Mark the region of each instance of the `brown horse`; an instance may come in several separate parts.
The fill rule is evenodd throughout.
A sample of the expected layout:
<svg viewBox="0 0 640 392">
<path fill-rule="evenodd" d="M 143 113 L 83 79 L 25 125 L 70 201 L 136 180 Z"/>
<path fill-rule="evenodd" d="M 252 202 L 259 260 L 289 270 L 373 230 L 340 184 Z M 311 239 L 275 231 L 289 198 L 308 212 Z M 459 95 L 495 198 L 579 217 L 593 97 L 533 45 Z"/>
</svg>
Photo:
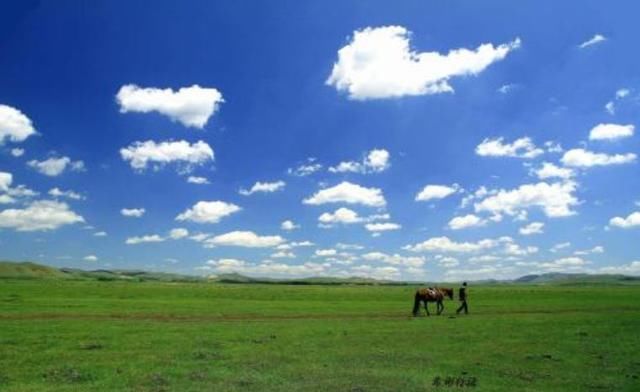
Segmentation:
<svg viewBox="0 0 640 392">
<path fill-rule="evenodd" d="M 421 288 L 416 291 L 413 312 L 413 316 L 418 316 L 419 312 L 420 302 L 424 302 L 424 306 L 428 317 L 430 315 L 428 307 L 428 302 L 436 302 L 437 306 L 437 315 L 440 315 L 444 309 L 443 301 L 446 295 L 449 299 L 453 299 L 453 295 L 454 291 L 452 288 L 437 288 Z"/>
</svg>

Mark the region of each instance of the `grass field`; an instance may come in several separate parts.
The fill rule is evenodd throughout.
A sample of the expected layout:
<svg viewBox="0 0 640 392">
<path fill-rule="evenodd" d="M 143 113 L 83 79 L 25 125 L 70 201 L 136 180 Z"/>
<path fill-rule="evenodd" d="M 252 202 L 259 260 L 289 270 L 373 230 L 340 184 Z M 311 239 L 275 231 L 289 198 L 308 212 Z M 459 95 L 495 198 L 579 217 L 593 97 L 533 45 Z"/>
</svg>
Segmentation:
<svg viewBox="0 0 640 392">
<path fill-rule="evenodd" d="M 457 302 L 447 301 L 444 316 L 409 318 L 414 287 L 362 286 L 303 286 L 188 283 L 110 282 L 61 280 L 0 280 L 0 391 L 98 391 L 121 390 L 146 391 L 388 391 L 461 390 L 488 391 L 640 391 L 640 286 L 479 286 L 470 288 L 470 316 L 451 317 Z"/>
</svg>

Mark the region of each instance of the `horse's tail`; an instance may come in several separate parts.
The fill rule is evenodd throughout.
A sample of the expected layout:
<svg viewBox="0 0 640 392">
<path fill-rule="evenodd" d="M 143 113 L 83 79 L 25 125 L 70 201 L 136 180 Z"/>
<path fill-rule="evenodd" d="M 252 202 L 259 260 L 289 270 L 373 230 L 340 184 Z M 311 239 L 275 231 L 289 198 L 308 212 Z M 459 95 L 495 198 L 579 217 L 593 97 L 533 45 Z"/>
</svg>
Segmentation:
<svg viewBox="0 0 640 392">
<path fill-rule="evenodd" d="M 413 311 L 413 315 L 416 316 L 417 316 L 419 312 L 420 300 L 420 295 L 418 291 L 416 291 L 415 295 Z"/>
</svg>

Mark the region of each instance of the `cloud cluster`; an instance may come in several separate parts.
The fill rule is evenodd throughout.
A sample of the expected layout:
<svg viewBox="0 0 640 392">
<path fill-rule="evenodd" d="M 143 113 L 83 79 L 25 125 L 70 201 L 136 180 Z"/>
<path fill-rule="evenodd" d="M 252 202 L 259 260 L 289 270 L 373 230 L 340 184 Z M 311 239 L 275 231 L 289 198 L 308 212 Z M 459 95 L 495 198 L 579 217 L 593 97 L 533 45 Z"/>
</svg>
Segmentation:
<svg viewBox="0 0 640 392">
<path fill-rule="evenodd" d="M 374 99 L 453 92 L 453 88 L 449 83 L 451 77 L 477 75 L 493 63 L 503 59 L 509 53 L 520 46 L 520 40 L 516 39 L 509 43 L 496 46 L 492 44 L 483 44 L 474 50 L 464 48 L 452 50 L 445 54 L 434 52 L 416 52 L 410 48 L 410 32 L 402 26 L 385 26 L 376 28 L 369 27 L 354 32 L 350 42 L 338 51 L 338 58 L 326 83 L 340 91 L 346 92 L 351 99 L 359 100 Z"/>
<path fill-rule="evenodd" d="M 63 202 L 47 200 L 41 200 L 39 201 L 34 201 L 24 208 L 20 209 L 7 209 L 0 211 L 0 228 L 7 228 L 14 229 L 18 231 L 42 231 L 53 230 L 65 225 L 84 222 L 84 218 L 71 210 L 67 204 Z"/>
<path fill-rule="evenodd" d="M 588 168 L 596 166 L 602 166 L 619 165 L 633 163 L 637 158 L 636 154 L 632 153 L 610 155 L 603 153 L 596 153 L 580 148 L 573 149 L 566 152 L 561 159 L 561 161 L 565 166 L 580 168 Z"/>
<path fill-rule="evenodd" d="M 320 205 L 330 203 L 360 204 L 373 207 L 382 207 L 386 205 L 386 201 L 380 189 L 376 188 L 367 188 L 359 185 L 344 181 L 335 186 L 323 189 L 317 192 L 312 196 L 303 200 L 303 204 L 316 205 Z"/>
<path fill-rule="evenodd" d="M 175 220 L 182 221 L 190 221 L 198 223 L 218 223 L 222 218 L 237 212 L 241 210 L 241 208 L 234 204 L 221 201 L 200 201 L 177 216 Z"/>
<path fill-rule="evenodd" d="M 551 183 L 541 182 L 534 184 L 525 184 L 513 190 L 500 190 L 493 194 L 474 204 L 475 212 L 487 212 L 497 215 L 506 214 L 511 216 L 516 215 L 530 208 L 536 207 L 541 209 L 548 217 L 562 217 L 574 215 L 575 211 L 571 209 L 580 202 L 574 194 L 577 184 L 570 181 L 560 183 Z"/>
<path fill-rule="evenodd" d="M 130 208 L 132 209 L 126 208 L 124 208 L 120 210 L 121 214 L 122 215 L 126 217 L 133 217 L 137 218 L 141 217 L 145 214 L 146 210 L 143 208 Z"/>
<path fill-rule="evenodd" d="M 591 129 L 589 136 L 589 140 L 616 140 L 633 136 L 635 128 L 633 124 L 623 125 L 607 123 L 601 123 Z"/>
<path fill-rule="evenodd" d="M 73 161 L 68 157 L 64 156 L 62 157 L 52 157 L 42 161 L 32 160 L 26 163 L 31 167 L 42 174 L 53 177 L 61 175 L 67 168 L 72 171 L 80 172 L 85 170 L 85 166 L 83 161 Z"/>
<path fill-rule="evenodd" d="M 535 145 L 529 137 L 525 137 L 518 139 L 511 143 L 504 143 L 504 138 L 500 137 L 493 139 L 485 139 L 477 146 L 475 151 L 477 155 L 488 157 L 508 157 L 528 159 L 534 158 L 544 153 L 542 149 L 536 147 Z"/>
<path fill-rule="evenodd" d="M 351 172 L 364 174 L 367 173 L 378 173 L 384 171 L 390 167 L 389 158 L 390 160 L 390 155 L 388 151 L 384 149 L 375 149 L 368 152 L 368 154 L 363 158 L 361 162 L 353 161 L 348 161 L 340 162 L 337 166 L 328 168 L 328 170 L 333 173 L 340 173 Z"/>
<path fill-rule="evenodd" d="M 224 100 L 221 93 L 216 88 L 204 88 L 197 85 L 181 88 L 176 91 L 169 88 L 165 89 L 153 88 L 143 88 L 132 84 L 121 86 L 116 96 L 116 100 L 122 113 L 131 112 L 139 112 L 144 113 L 157 112 L 183 124 L 188 127 L 203 128 L 209 119 L 218 109 L 220 105 Z"/>
<path fill-rule="evenodd" d="M 448 224 L 448 227 L 453 230 L 457 230 L 475 227 L 478 227 L 486 225 L 487 221 L 473 214 L 467 214 L 469 215 L 455 217 L 450 220 Z"/>
<path fill-rule="evenodd" d="M 610 219 L 609 225 L 612 226 L 625 229 L 629 228 L 640 227 L 640 212 L 634 212 L 626 217 L 615 217 Z"/>
<path fill-rule="evenodd" d="M 178 141 L 167 141 L 158 143 L 150 140 L 143 142 L 138 141 L 127 147 L 120 150 L 120 154 L 123 160 L 128 161 L 132 168 L 139 171 L 145 170 L 149 164 L 153 164 L 156 169 L 170 163 L 177 163 L 186 165 L 184 170 L 188 171 L 194 166 L 202 165 L 208 161 L 214 161 L 214 151 L 205 141 L 199 141 L 192 144 L 184 140 Z"/>
<path fill-rule="evenodd" d="M 285 181 L 278 181 L 274 182 L 256 182 L 249 190 L 245 189 L 240 189 L 239 192 L 242 195 L 247 196 L 251 195 L 255 193 L 271 193 L 283 190 L 286 185 Z"/>
<path fill-rule="evenodd" d="M 0 104 L 0 145 L 3 145 L 6 141 L 17 142 L 21 142 L 25 140 L 36 133 L 31 120 L 19 110 L 7 105 Z"/>
<path fill-rule="evenodd" d="M 446 198 L 447 197 L 461 190 L 457 183 L 451 186 L 443 185 L 427 185 L 416 195 L 415 200 L 418 201 L 426 201 Z"/>
<path fill-rule="evenodd" d="M 217 246 L 232 246 L 252 248 L 268 248 L 275 247 L 285 242 L 284 238 L 277 235 L 265 236 L 261 236 L 251 231 L 233 231 L 231 232 L 219 235 L 208 238 L 204 241 L 205 245 L 210 247 Z"/>
</svg>

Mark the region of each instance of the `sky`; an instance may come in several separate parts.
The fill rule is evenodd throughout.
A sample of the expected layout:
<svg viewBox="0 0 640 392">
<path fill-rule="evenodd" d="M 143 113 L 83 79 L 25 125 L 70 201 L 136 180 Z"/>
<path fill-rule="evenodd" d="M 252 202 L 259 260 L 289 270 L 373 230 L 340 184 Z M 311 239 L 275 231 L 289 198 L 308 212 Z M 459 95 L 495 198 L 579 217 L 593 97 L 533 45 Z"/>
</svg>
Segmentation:
<svg viewBox="0 0 640 392">
<path fill-rule="evenodd" d="M 640 30 L 635 17 L 640 6 L 629 2 L 523 2 L 359 1 L 290 2 L 191 1 L 179 4 L 168 1 L 15 1 L 4 4 L 0 23 L 0 260 L 28 260 L 58 267 L 136 269 L 206 275 L 228 273 L 285 278 L 319 276 L 438 281 L 512 278 L 532 273 L 565 272 L 640 274 L 640 193 L 637 122 L 640 111 L 640 53 L 634 50 Z"/>
</svg>

